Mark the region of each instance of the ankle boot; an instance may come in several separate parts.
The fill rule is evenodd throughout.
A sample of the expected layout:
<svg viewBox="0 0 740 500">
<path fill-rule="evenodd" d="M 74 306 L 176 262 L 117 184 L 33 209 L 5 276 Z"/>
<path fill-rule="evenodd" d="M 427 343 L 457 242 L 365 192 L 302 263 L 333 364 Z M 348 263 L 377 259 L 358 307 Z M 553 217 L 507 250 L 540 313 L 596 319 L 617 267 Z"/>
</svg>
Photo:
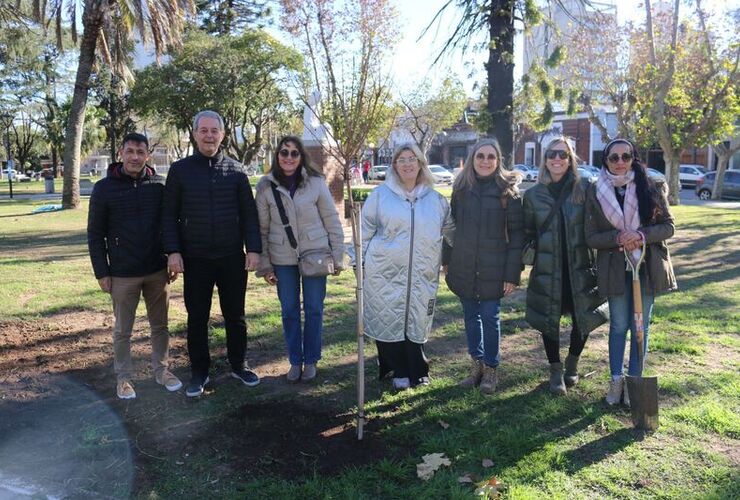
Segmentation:
<svg viewBox="0 0 740 500">
<path fill-rule="evenodd" d="M 563 377 L 563 367 L 562 363 L 559 362 L 555 363 L 551 363 L 550 368 L 549 391 L 555 395 L 566 395 L 567 392 Z"/>
<path fill-rule="evenodd" d="M 564 382 L 567 387 L 571 387 L 577 384 L 579 380 L 578 372 L 578 368 L 579 356 L 573 356 L 568 354 L 565 361 L 565 367 Z"/>
<path fill-rule="evenodd" d="M 621 399 L 623 391 L 624 381 L 624 377 L 619 377 L 615 379 L 611 378 L 609 385 L 609 389 L 606 398 L 606 402 L 610 405 L 614 405 L 619 403 Z"/>
<path fill-rule="evenodd" d="M 485 394 L 492 394 L 495 392 L 497 384 L 497 367 L 490 367 L 486 365 L 483 365 L 483 375 L 479 387 L 481 392 Z"/>
<path fill-rule="evenodd" d="M 483 362 L 480 360 L 471 358 L 470 363 L 470 372 L 468 377 L 459 383 L 459 386 L 469 388 L 476 387 L 480 385 L 483 374 Z"/>
</svg>

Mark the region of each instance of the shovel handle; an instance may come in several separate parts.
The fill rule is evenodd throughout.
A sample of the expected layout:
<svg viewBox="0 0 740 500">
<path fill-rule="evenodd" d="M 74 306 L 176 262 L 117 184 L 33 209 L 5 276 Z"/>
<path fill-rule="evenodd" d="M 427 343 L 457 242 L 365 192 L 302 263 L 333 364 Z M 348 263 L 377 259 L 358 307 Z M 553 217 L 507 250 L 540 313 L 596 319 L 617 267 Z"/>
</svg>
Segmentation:
<svg viewBox="0 0 740 500">
<path fill-rule="evenodd" d="M 643 306 L 642 302 L 640 281 L 639 280 L 633 280 L 632 285 L 633 296 L 634 316 L 635 340 L 637 344 L 638 359 L 640 372 L 641 375 L 644 367 L 644 335 L 643 312 Z"/>
</svg>

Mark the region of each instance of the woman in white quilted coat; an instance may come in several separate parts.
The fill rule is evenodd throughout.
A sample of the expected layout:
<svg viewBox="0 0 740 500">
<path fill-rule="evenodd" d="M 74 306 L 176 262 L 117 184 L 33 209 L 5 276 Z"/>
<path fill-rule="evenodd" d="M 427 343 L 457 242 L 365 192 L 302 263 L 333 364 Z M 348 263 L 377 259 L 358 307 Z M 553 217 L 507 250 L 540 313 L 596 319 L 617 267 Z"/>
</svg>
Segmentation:
<svg viewBox="0 0 740 500">
<path fill-rule="evenodd" d="M 404 389 L 429 382 L 428 365 L 423 348 L 431 330 L 439 278 L 443 236 L 453 228 L 448 201 L 434 189 L 434 180 L 423 155 L 415 144 L 404 144 L 397 148 L 392 158 L 392 168 L 388 170 L 386 181 L 372 192 L 364 204 L 362 218 L 362 244 L 365 274 L 364 289 L 364 315 L 365 335 L 376 340 L 378 351 L 381 378 L 393 371 L 393 388 Z"/>
</svg>

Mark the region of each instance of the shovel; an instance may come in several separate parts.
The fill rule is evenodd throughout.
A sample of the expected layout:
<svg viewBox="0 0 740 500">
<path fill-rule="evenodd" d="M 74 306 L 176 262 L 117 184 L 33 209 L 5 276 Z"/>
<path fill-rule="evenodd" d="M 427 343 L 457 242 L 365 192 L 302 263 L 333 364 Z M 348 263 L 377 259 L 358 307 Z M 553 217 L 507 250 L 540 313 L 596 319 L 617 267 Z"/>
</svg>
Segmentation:
<svg viewBox="0 0 740 500">
<path fill-rule="evenodd" d="M 635 335 L 633 340 L 637 342 L 639 376 L 627 376 L 626 379 L 630 402 L 632 421 L 635 428 L 645 430 L 655 430 L 658 426 L 658 400 L 657 377 L 646 377 L 642 376 L 644 368 L 644 341 L 643 308 L 639 275 L 639 269 L 645 257 L 646 249 L 644 240 L 639 260 L 634 264 L 630 252 L 624 250 L 628 268 L 632 273 L 632 282 L 634 313 L 634 331 Z"/>
</svg>

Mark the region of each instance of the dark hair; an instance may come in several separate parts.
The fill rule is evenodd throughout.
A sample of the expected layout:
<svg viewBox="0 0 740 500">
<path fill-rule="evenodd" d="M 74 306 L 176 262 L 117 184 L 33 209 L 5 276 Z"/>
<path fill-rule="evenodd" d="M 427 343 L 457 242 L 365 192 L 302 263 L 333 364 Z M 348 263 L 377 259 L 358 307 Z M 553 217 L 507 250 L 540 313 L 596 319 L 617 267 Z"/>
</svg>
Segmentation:
<svg viewBox="0 0 740 500">
<path fill-rule="evenodd" d="M 145 135 L 138 133 L 133 132 L 127 134 L 122 141 L 122 147 L 124 147 L 127 142 L 132 142 L 141 143 L 145 144 L 148 149 L 149 143 L 148 139 Z"/>
<path fill-rule="evenodd" d="M 293 143 L 300 154 L 300 163 L 297 171 L 298 177 L 297 181 L 299 186 L 303 181 L 301 167 L 303 167 L 309 176 L 315 176 L 320 177 L 321 173 L 316 170 L 312 165 L 310 159 L 300 138 L 289 135 L 281 138 L 274 152 L 271 164 L 271 173 L 277 182 L 288 189 L 287 177 L 284 173 L 279 164 L 279 152 L 286 143 Z"/>
<path fill-rule="evenodd" d="M 603 151 L 602 160 L 602 166 L 608 170 L 607 159 L 613 146 L 617 144 L 626 144 L 631 147 L 633 158 L 631 166 L 635 176 L 636 193 L 641 224 L 645 225 L 649 223 L 657 216 L 660 209 L 660 205 L 659 201 L 661 194 L 655 183 L 649 176 L 645 166 L 641 163 L 638 150 L 633 142 L 629 140 L 620 138 L 613 140 L 606 145 Z"/>
</svg>

